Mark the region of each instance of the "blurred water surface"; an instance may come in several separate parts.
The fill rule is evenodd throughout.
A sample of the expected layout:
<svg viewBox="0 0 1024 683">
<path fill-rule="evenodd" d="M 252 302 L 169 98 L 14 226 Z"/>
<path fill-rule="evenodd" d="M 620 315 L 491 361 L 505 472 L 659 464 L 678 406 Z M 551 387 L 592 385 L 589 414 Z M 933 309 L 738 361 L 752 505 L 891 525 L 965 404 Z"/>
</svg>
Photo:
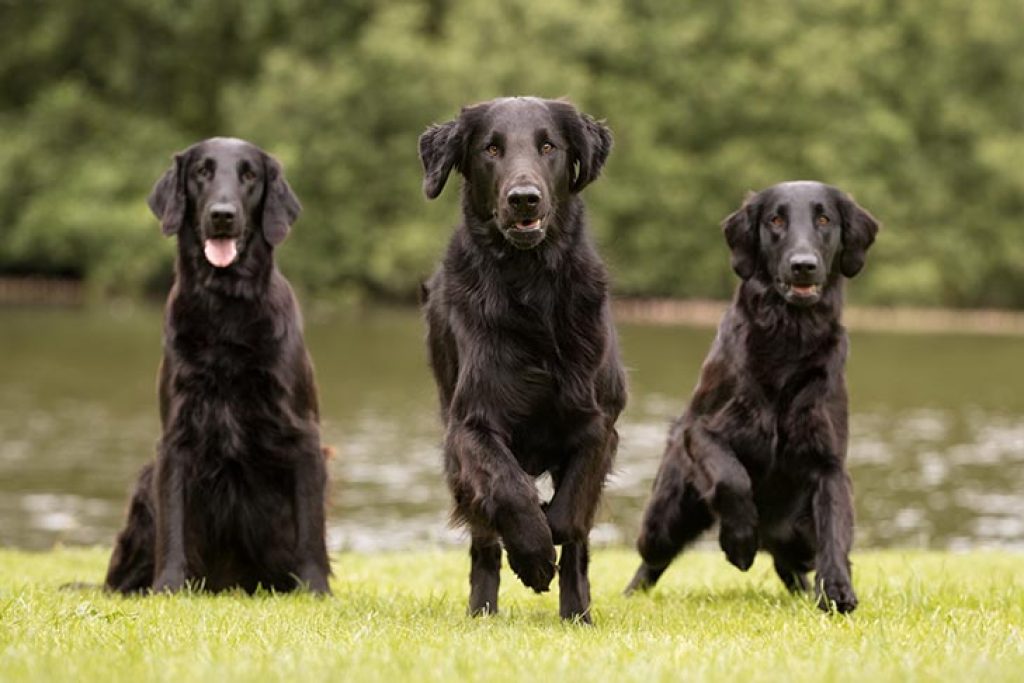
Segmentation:
<svg viewBox="0 0 1024 683">
<path fill-rule="evenodd" d="M 912 546 L 956 549 L 994 546 L 1024 548 L 1024 342 L 1021 338 L 854 333 L 848 371 L 851 400 L 850 468 L 855 483 L 859 547 Z M 154 379 L 160 354 L 160 310 L 131 307 L 123 309 L 0 309 L 0 544 L 37 549 L 64 544 L 110 544 L 120 524 L 128 492 L 138 469 L 152 455 L 158 432 Z M 329 542 L 332 549 L 367 551 L 463 542 L 462 533 L 447 526 L 448 495 L 441 477 L 440 430 L 433 384 L 426 365 L 421 321 L 415 312 L 387 310 L 358 315 L 311 316 L 306 329 L 320 388 L 325 440 L 339 451 L 331 466 Z M 621 444 L 618 460 L 593 537 L 595 543 L 631 543 L 661 453 L 668 422 L 683 409 L 713 330 L 621 324 L 624 357 L 630 369 L 631 403 L 620 422 Z"/>
</svg>

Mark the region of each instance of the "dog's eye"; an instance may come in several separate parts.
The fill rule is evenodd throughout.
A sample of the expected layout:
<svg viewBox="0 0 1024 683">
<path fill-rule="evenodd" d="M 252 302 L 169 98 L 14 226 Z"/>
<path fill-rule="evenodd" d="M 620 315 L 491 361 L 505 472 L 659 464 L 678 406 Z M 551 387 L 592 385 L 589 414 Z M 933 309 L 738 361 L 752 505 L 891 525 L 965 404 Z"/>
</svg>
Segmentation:
<svg viewBox="0 0 1024 683">
<path fill-rule="evenodd" d="M 491 144 L 486 147 L 485 151 L 488 156 L 492 157 L 496 157 L 500 154 L 500 150 L 497 145 Z"/>
<path fill-rule="evenodd" d="M 820 215 L 817 219 L 817 225 L 824 226 L 830 224 L 831 221 L 829 217 L 825 215 Z"/>
<path fill-rule="evenodd" d="M 543 155 L 549 154 L 555 150 L 555 146 L 550 142 L 544 142 L 541 146 L 540 150 Z"/>
<path fill-rule="evenodd" d="M 250 183 L 256 180 L 256 175 L 254 171 L 248 169 L 242 172 L 241 177 L 244 182 Z"/>
<path fill-rule="evenodd" d="M 785 219 L 779 215 L 775 215 L 769 220 L 772 226 L 782 228 L 785 224 Z"/>
<path fill-rule="evenodd" d="M 213 176 L 213 172 L 211 168 L 206 165 L 198 167 L 195 173 L 198 178 L 205 180 L 209 180 Z"/>
</svg>

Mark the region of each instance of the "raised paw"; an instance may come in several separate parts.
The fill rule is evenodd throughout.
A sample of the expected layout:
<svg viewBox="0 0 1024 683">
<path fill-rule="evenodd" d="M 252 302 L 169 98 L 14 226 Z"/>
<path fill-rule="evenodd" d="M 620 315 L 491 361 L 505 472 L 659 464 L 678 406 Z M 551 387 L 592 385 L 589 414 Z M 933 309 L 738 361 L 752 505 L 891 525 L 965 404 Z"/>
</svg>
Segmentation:
<svg viewBox="0 0 1024 683">
<path fill-rule="evenodd" d="M 747 571 L 753 563 L 758 547 L 758 538 L 756 528 L 751 525 L 730 524 L 723 521 L 721 526 L 719 538 L 720 546 L 725 553 L 728 561 L 742 571 Z"/>
<path fill-rule="evenodd" d="M 859 603 L 852 586 L 848 580 L 824 578 L 817 581 L 818 586 L 817 597 L 819 608 L 827 612 L 835 611 L 841 614 L 846 614 L 855 610 Z"/>
<path fill-rule="evenodd" d="M 548 591 L 551 582 L 556 574 L 557 566 L 555 562 L 556 554 L 554 544 L 549 540 L 546 545 L 541 544 L 536 547 L 528 547 L 506 540 L 506 547 L 509 565 L 513 571 L 526 586 L 539 593 Z"/>
</svg>

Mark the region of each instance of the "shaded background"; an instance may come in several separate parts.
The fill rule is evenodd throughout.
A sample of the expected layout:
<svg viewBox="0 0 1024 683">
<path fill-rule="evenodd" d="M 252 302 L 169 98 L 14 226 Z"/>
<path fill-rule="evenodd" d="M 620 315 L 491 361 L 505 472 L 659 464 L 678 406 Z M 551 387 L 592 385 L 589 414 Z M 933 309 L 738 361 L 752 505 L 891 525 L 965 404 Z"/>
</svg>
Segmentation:
<svg viewBox="0 0 1024 683">
<path fill-rule="evenodd" d="M 163 293 L 169 278 L 171 244 L 162 242 L 142 200 L 175 151 L 207 135 L 248 137 L 281 158 L 306 211 L 281 259 L 290 278 L 308 294 L 335 298 L 411 300 L 417 282 L 428 272 L 455 217 L 455 191 L 430 204 L 421 196 L 416 137 L 429 123 L 451 119 L 462 104 L 507 94 L 566 96 L 611 125 L 617 141 L 603 180 L 587 193 L 592 220 L 620 294 L 725 297 L 733 285 L 716 224 L 751 190 L 793 177 L 821 179 L 847 189 L 886 224 L 880 246 L 853 295 L 860 302 L 969 306 L 1024 307 L 1024 31 L 1024 4 L 1017 0 L 901 2 L 893 0 L 742 2 L 731 0 L 513 0 L 509 1 L 147 0 L 0 0 L 0 274 L 42 273 L 85 279 L 97 293 Z"/>
<path fill-rule="evenodd" d="M 1024 299 L 1024 4 L 1017 0 L 901 2 L 878 0 L 795 1 L 545 0 L 480 1 L 176 0 L 0 0 L 0 288 L 42 275 L 48 280 L 41 298 L 92 301 L 86 307 L 0 307 L 0 543 L 42 549 L 57 543 L 111 543 L 135 474 L 152 453 L 158 433 L 154 380 L 160 345 L 159 301 L 169 286 L 174 242 L 163 239 L 143 200 L 176 151 L 211 134 L 248 137 L 280 158 L 306 210 L 278 254 L 283 270 L 301 293 L 322 395 L 325 439 L 340 450 L 332 465 L 331 548 L 373 550 L 463 541 L 445 525 L 449 499 L 440 475 L 441 428 L 422 343 L 423 325 L 407 304 L 436 261 L 458 214 L 454 185 L 435 203 L 424 200 L 415 140 L 428 124 L 453 118 L 463 104 L 514 93 L 569 98 L 613 127 L 617 141 L 603 178 L 585 192 L 592 223 L 619 296 L 725 298 L 736 283 L 717 223 L 751 190 L 791 178 L 816 178 L 846 188 L 885 224 L 865 270 L 849 288 L 852 301 L 863 304 L 1023 308 Z M 852 336 L 850 464 L 857 492 L 858 546 L 1024 547 L 1024 342 L 1014 336 L 855 331 Z M 633 394 L 621 424 L 622 448 L 594 536 L 597 543 L 630 543 L 661 452 L 668 420 L 681 413 L 713 331 L 632 323 L 620 325 Z M 74 283 L 67 297 L 53 279 Z"/>
</svg>

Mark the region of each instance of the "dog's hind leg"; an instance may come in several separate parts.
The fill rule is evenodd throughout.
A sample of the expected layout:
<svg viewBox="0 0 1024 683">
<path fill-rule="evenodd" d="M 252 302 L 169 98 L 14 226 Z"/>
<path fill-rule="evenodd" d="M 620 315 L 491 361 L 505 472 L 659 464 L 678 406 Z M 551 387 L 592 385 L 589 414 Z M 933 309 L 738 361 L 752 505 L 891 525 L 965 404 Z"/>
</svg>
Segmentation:
<svg viewBox="0 0 1024 683">
<path fill-rule="evenodd" d="M 155 554 L 155 529 L 152 482 L 154 468 L 153 464 L 146 464 L 140 473 L 130 502 L 125 526 L 118 536 L 108 567 L 104 583 L 106 589 L 125 593 L 146 591 L 152 586 L 154 574 Z"/>
<path fill-rule="evenodd" d="M 643 561 L 625 591 L 627 595 L 637 591 L 646 591 L 653 587 L 676 556 L 687 546 L 713 525 L 714 517 L 707 503 L 693 486 L 682 478 L 673 465 L 663 465 L 656 481 L 654 493 L 646 509 L 637 546 Z"/>
<path fill-rule="evenodd" d="M 472 616 L 491 614 L 498 612 L 498 593 L 500 580 L 501 548 L 497 536 L 493 532 L 474 528 L 472 532 L 470 581 L 471 589 L 468 612 Z"/>
<path fill-rule="evenodd" d="M 624 591 L 627 596 L 636 591 L 647 591 L 655 585 L 674 558 L 687 546 L 713 525 L 714 516 L 707 502 L 693 483 L 693 462 L 684 447 L 685 416 L 676 421 L 670 430 L 668 443 L 653 485 L 652 495 L 646 507 L 637 544 L 643 562 Z"/>
</svg>

